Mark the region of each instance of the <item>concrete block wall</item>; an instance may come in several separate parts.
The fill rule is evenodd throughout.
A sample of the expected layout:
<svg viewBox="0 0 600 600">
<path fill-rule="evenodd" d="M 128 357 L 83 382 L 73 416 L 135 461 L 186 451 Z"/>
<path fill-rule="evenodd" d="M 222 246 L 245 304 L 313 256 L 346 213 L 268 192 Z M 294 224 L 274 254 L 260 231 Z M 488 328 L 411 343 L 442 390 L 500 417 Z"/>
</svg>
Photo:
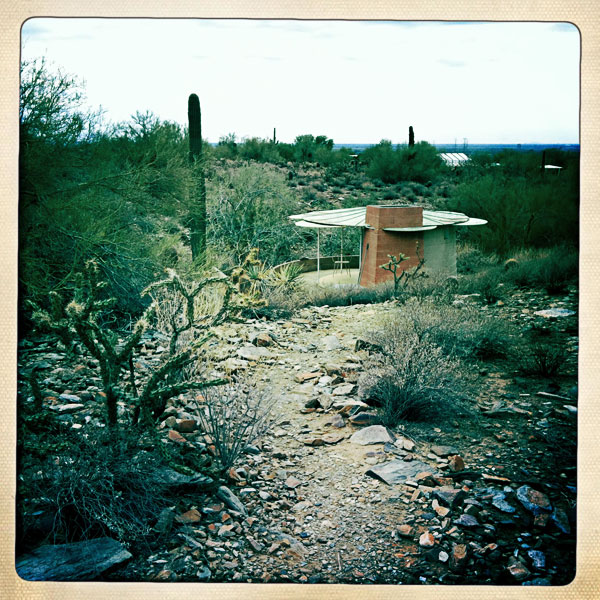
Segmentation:
<svg viewBox="0 0 600 600">
<path fill-rule="evenodd" d="M 421 254 L 425 260 L 424 267 L 426 271 L 453 276 L 457 275 L 456 244 L 456 229 L 452 226 L 447 226 L 424 232 L 424 245 Z"/>
</svg>

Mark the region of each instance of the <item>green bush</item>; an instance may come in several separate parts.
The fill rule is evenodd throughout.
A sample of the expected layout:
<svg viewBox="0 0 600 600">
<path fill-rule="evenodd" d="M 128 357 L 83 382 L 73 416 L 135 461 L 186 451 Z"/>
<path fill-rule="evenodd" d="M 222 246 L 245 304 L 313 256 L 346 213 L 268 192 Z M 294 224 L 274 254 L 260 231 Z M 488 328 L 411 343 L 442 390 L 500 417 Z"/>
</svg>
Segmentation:
<svg viewBox="0 0 600 600">
<path fill-rule="evenodd" d="M 460 274 L 469 274 L 476 273 L 494 266 L 498 266 L 498 259 L 496 255 L 492 254 L 487 254 L 477 247 L 472 244 L 466 243 L 457 244 L 457 272 Z"/>
<path fill-rule="evenodd" d="M 271 140 L 266 140 L 255 137 L 245 139 L 242 144 L 238 144 L 238 155 L 245 160 L 251 160 L 259 162 L 268 162 L 278 164 L 282 161 L 277 145 L 273 144 Z"/>
<path fill-rule="evenodd" d="M 366 164 L 366 173 L 374 182 L 378 180 L 384 183 L 395 183 L 401 181 L 413 181 L 422 184 L 436 179 L 445 173 L 447 169 L 439 156 L 435 147 L 425 142 L 420 142 L 412 147 L 398 146 L 394 149 L 389 140 L 383 140 L 378 144 L 366 149 L 361 155 L 361 162 Z"/>
<path fill-rule="evenodd" d="M 191 194 L 198 179 L 198 169 L 190 167 L 185 136 L 178 125 L 160 121 L 150 113 L 137 113 L 127 122 L 111 127 L 102 127 L 98 116 L 82 111 L 83 88 L 77 81 L 51 69 L 42 61 L 23 66 L 21 94 L 20 152 L 19 255 L 21 298 L 43 304 L 51 291 L 69 291 L 74 289 L 74 274 L 82 269 L 89 259 L 95 260 L 109 283 L 111 294 L 116 296 L 120 313 L 138 313 L 144 308 L 137 292 L 181 257 L 173 247 L 189 250 L 186 222 Z M 172 241 L 171 249 L 164 245 L 166 238 Z"/>
<path fill-rule="evenodd" d="M 577 244 L 579 217 L 578 211 L 579 197 L 578 179 L 572 177 L 572 173 L 562 173 L 558 176 L 541 178 L 539 170 L 532 175 L 510 175 L 502 171 L 494 171 L 459 183 L 453 190 L 448 203 L 448 210 L 456 210 L 488 221 L 487 226 L 470 228 L 464 234 L 468 241 L 473 242 L 484 251 L 506 256 L 514 249 L 525 247 L 546 247 L 559 243 Z"/>
<path fill-rule="evenodd" d="M 289 215 L 296 213 L 301 209 L 282 175 L 263 165 L 252 164 L 244 167 L 225 170 L 208 183 L 208 199 L 209 239 L 225 264 L 232 266 L 240 264 L 253 248 L 259 248 L 259 259 L 269 267 L 295 258 L 294 254 L 303 246 L 302 232 L 288 219 Z"/>
<path fill-rule="evenodd" d="M 394 295 L 393 283 L 366 288 L 358 285 L 345 285 L 337 287 L 329 286 L 305 286 L 303 293 L 303 299 L 302 304 L 305 306 L 345 306 L 359 304 L 365 304 L 378 303 L 393 299 Z"/>
<path fill-rule="evenodd" d="M 469 305 L 453 305 L 440 303 L 434 299 L 420 299 L 415 297 L 408 300 L 400 307 L 398 313 L 386 320 L 384 324 L 383 342 L 376 342 L 385 346 L 387 338 L 400 339 L 408 332 L 442 349 L 446 355 L 464 359 L 483 359 L 507 355 L 510 351 L 511 337 L 514 333 L 504 320 L 494 318 L 482 313 L 480 308 Z M 398 344 L 393 342 L 395 348 Z"/>
<path fill-rule="evenodd" d="M 512 253 L 511 257 L 514 261 L 513 266 L 507 270 L 506 279 L 519 287 L 540 287 L 551 293 L 557 293 L 564 292 L 570 284 L 577 282 L 578 276 L 578 254 L 576 250 L 565 245 L 543 250 L 522 250 Z"/>
<path fill-rule="evenodd" d="M 215 449 L 215 454 L 220 464 L 220 471 L 224 473 L 235 464 L 248 446 L 268 433 L 272 425 L 273 421 L 271 414 L 275 401 L 264 389 L 259 391 L 251 385 L 238 383 L 222 387 L 217 390 L 208 390 L 202 403 L 198 403 L 195 413 L 199 418 L 203 431 L 208 434 Z"/>
<path fill-rule="evenodd" d="M 480 272 L 465 276 L 460 279 L 460 289 L 463 294 L 479 294 L 486 303 L 491 304 L 503 299 L 512 287 L 507 280 L 505 270 L 500 266 L 492 267 Z"/>
<path fill-rule="evenodd" d="M 110 536 L 129 545 L 150 541 L 154 537 L 152 529 L 161 511 L 177 502 L 178 498 L 156 479 L 157 472 L 166 465 L 159 452 L 141 452 L 134 435 L 120 435 L 96 428 L 87 430 L 86 435 L 69 431 L 41 440 L 34 434 L 21 431 L 20 442 L 24 451 L 36 442 L 36 449 L 42 456 L 23 453 L 19 468 L 20 479 L 17 509 L 18 518 L 17 545 L 28 547 L 34 537 L 34 542 L 65 543 L 103 536 Z M 43 531 L 39 525 L 45 521 L 50 525 Z"/>
<path fill-rule="evenodd" d="M 566 348 L 548 342 L 544 343 L 539 341 L 534 341 L 521 355 L 521 371 L 528 375 L 545 378 L 550 378 L 556 376 L 564 367 L 567 356 Z"/>
</svg>

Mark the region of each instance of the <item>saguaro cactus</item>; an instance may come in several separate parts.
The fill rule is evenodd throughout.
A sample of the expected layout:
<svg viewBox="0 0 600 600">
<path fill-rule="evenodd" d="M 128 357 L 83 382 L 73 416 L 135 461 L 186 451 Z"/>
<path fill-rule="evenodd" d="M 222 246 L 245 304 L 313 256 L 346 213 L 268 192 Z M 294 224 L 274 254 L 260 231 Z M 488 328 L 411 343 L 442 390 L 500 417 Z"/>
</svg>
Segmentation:
<svg viewBox="0 0 600 600">
<path fill-rule="evenodd" d="M 414 131 L 412 126 L 409 126 L 409 143 L 408 141 L 409 147 L 413 147 L 415 142 L 414 137 Z"/>
<path fill-rule="evenodd" d="M 541 164 L 541 172 L 542 178 L 545 174 L 546 158 L 546 153 L 545 149 L 542 153 Z"/>
<path fill-rule="evenodd" d="M 198 188 L 196 197 L 191 210 L 190 219 L 190 241 L 192 252 L 192 256 L 194 260 L 204 253 L 206 246 L 206 190 L 204 169 L 202 164 L 203 156 L 203 146 L 201 128 L 201 115 L 199 97 L 195 94 L 190 94 L 188 101 L 188 110 L 189 132 L 190 145 L 189 156 L 190 164 L 198 164 Z"/>
</svg>

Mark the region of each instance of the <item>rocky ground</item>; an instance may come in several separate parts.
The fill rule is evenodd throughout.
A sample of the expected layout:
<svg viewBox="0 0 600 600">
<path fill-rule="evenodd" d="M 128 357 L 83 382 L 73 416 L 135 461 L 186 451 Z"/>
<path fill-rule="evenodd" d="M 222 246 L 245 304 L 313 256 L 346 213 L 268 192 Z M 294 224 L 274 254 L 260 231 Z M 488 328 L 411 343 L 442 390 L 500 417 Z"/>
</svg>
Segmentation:
<svg viewBox="0 0 600 600">
<path fill-rule="evenodd" d="M 276 399 L 276 424 L 267 437 L 250 448 L 219 491 L 186 495 L 185 502 L 156 516 L 155 529 L 163 535 L 162 545 L 137 554 L 104 578 L 119 580 L 362 583 L 564 585 L 575 574 L 576 444 L 577 412 L 577 317 L 555 309 L 578 310 L 575 292 L 552 298 L 540 292 L 519 292 L 492 307 L 480 303 L 481 310 L 514 323 L 521 332 L 541 318 L 569 351 L 562 376 L 551 381 L 522 376 L 516 357 L 490 363 L 472 363 L 475 392 L 464 410 L 438 422 L 407 424 L 391 432 L 378 423 L 375 411 L 359 399 L 357 382 L 370 353 L 357 342 L 385 314 L 401 309 L 393 303 L 360 306 L 307 308 L 288 320 L 273 321 L 255 320 L 222 326 L 207 351 L 219 373 L 247 372 Z M 71 368 L 62 366 L 63 354 L 50 345 L 31 341 L 21 344 L 21 366 L 37 363 L 50 394 L 45 400 L 66 424 L 82 431 L 97 424 L 99 381 L 92 361 Z M 160 431 L 166 442 L 205 449 L 207 444 L 188 397 L 180 397 L 166 410 Z M 148 332 L 140 349 L 139 366 L 151 372 L 164 350 L 159 333 Z"/>
</svg>

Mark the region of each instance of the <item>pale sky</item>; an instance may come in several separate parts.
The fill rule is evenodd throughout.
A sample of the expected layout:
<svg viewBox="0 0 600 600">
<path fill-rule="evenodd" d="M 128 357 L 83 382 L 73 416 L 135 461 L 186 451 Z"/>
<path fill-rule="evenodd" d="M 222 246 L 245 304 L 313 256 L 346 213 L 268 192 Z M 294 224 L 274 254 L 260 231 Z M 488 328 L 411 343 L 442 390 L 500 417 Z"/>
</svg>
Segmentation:
<svg viewBox="0 0 600 600">
<path fill-rule="evenodd" d="M 580 37 L 576 26 L 565 23 L 505 23 L 313 21 L 35 18 L 23 24 L 22 53 L 24 60 L 44 56 L 56 66 L 84 80 L 89 104 L 94 108 L 103 107 L 109 121 L 124 121 L 137 111 L 155 113 L 159 118 L 187 125 L 187 100 L 190 93 L 197 93 L 201 101 L 203 137 L 214 143 L 230 132 L 242 137 L 271 138 L 275 126 L 279 141 L 291 142 L 300 134 L 326 135 L 338 143 L 374 143 L 387 138 L 398 144 L 407 141 L 409 124 L 414 127 L 416 140 L 447 144 L 467 138 L 470 143 L 578 143 Z"/>
</svg>

